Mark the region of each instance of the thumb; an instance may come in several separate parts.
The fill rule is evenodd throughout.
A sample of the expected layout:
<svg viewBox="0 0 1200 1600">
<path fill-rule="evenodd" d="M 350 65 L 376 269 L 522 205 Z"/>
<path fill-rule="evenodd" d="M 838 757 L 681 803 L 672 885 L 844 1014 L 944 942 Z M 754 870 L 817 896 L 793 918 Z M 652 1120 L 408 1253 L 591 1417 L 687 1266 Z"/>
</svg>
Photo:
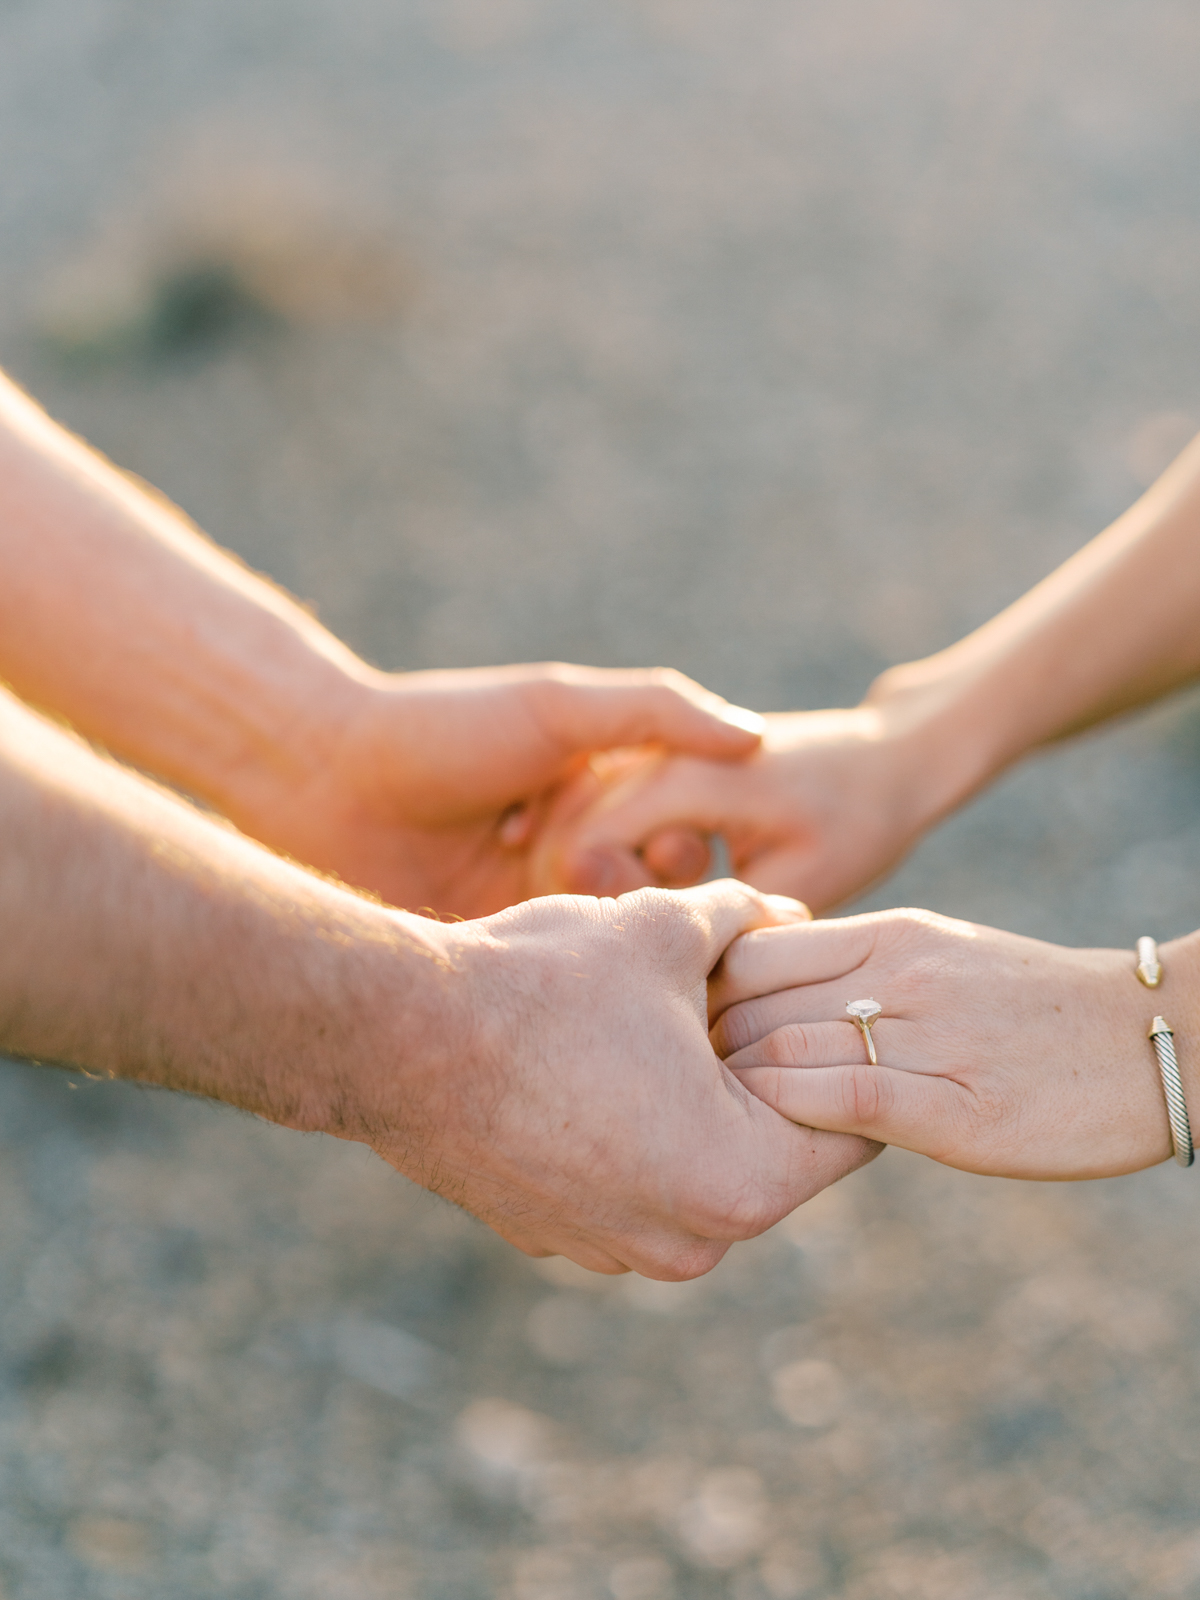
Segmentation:
<svg viewBox="0 0 1200 1600">
<path fill-rule="evenodd" d="M 544 725 L 566 754 L 651 744 L 719 760 L 736 760 L 751 754 L 759 747 L 765 723 L 757 713 L 729 703 L 678 672 L 666 669 L 594 672 L 576 668 L 579 675 L 543 682 L 541 711 Z"/>
</svg>

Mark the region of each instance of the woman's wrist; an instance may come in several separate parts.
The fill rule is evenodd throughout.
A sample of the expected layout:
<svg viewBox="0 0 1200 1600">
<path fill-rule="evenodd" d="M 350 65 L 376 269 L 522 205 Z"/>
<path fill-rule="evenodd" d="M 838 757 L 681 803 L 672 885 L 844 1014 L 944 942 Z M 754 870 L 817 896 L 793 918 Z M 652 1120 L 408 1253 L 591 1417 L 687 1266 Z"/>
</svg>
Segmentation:
<svg viewBox="0 0 1200 1600">
<path fill-rule="evenodd" d="M 1073 1000 L 1075 1009 L 1095 1030 L 1091 1039 L 1080 1032 L 1078 1046 L 1080 1057 L 1094 1064 L 1110 1052 L 1120 1067 L 1111 1119 L 1125 1127 L 1130 1149 L 1144 1151 L 1142 1158 L 1119 1170 L 1132 1170 L 1160 1163 L 1171 1155 L 1172 1143 L 1162 1076 L 1150 1033 L 1154 1018 L 1163 1016 L 1174 1034 L 1181 1076 L 1189 1108 L 1200 1107 L 1200 935 L 1194 934 L 1160 947 L 1161 978 L 1159 986 L 1151 990 L 1138 980 L 1135 949 L 1079 952 L 1095 969 Z"/>
<path fill-rule="evenodd" d="M 878 716 L 881 735 L 894 746 L 899 770 L 907 775 L 913 832 L 921 832 L 964 803 L 1024 754 L 1029 744 L 1011 724 L 1013 707 L 1001 676 L 996 682 L 986 663 L 957 659 L 957 647 L 934 656 L 889 668 L 871 686 L 862 704 Z"/>
<path fill-rule="evenodd" d="M 890 748 L 890 764 L 899 777 L 898 787 L 908 829 L 914 835 L 921 834 L 983 787 L 1000 767 L 973 718 L 962 686 L 953 675 L 925 675 L 923 661 L 891 668 L 872 683 L 862 707 L 875 716 L 879 739 Z"/>
<path fill-rule="evenodd" d="M 1162 967 L 1162 978 L 1159 988 L 1146 994 L 1155 1012 L 1164 1016 L 1172 1027 L 1180 1075 L 1194 1136 L 1200 1136 L 1200 930 L 1160 946 L 1159 957 Z"/>
</svg>

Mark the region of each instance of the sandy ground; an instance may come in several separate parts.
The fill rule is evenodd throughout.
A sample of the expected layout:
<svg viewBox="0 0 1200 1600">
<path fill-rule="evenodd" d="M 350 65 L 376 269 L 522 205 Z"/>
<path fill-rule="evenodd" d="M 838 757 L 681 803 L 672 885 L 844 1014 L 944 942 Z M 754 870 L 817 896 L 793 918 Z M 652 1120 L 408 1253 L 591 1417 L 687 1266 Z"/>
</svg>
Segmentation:
<svg viewBox="0 0 1200 1600">
<path fill-rule="evenodd" d="M 175 497 L 213 534 L 317 604 L 326 620 L 379 663 L 398 667 L 562 656 L 601 663 L 669 662 L 763 709 L 851 701 L 885 663 L 942 644 L 1013 596 L 1125 506 L 1200 421 L 1200 13 L 1192 1 L 758 0 L 7 0 L 0 8 L 0 359 L 70 423 Z M 201 1103 L 9 1065 L 0 1075 L 0 1578 L 4 1600 L 716 1600 L 1186 1600 L 1200 1596 L 1200 1179 L 1172 1169 L 1073 1190 L 970 1179 L 893 1151 L 692 1286 L 603 1281 L 527 1261 L 354 1148 L 286 1134 Z M 1200 924 L 1200 707 L 1189 699 L 1025 769 L 940 831 L 870 903 L 918 903 L 1066 941 L 1119 944 Z"/>
</svg>

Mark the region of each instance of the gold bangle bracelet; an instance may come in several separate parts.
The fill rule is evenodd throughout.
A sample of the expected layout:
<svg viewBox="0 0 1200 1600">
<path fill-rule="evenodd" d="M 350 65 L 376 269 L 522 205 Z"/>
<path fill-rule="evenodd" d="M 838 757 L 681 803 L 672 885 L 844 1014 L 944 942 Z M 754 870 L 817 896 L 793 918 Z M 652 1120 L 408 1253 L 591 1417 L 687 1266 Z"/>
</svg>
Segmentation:
<svg viewBox="0 0 1200 1600">
<path fill-rule="evenodd" d="M 1194 1150 L 1189 1117 L 1175 1050 L 1173 1031 L 1164 1017 L 1155 1015 L 1148 1034 L 1156 1053 L 1171 1131 L 1174 1156 L 1179 1166 L 1190 1167 L 1194 1161 Z M 1162 981 L 1163 971 L 1155 941 L 1146 935 L 1137 940 L 1137 978 L 1148 988 L 1157 988 Z"/>
</svg>

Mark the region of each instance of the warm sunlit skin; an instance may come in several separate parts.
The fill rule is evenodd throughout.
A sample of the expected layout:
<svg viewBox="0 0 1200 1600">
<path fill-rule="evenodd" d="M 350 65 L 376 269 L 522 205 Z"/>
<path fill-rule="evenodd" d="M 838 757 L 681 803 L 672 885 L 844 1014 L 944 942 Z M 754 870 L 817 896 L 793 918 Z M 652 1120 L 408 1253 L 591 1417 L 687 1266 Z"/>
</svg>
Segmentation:
<svg viewBox="0 0 1200 1600">
<path fill-rule="evenodd" d="M 928 659 L 893 668 L 876 682 L 863 705 L 854 709 L 770 716 L 762 750 L 738 769 L 683 757 L 653 761 L 611 785 L 579 779 L 579 794 L 541 841 L 540 881 L 557 888 L 615 893 L 652 880 L 665 861 L 675 882 L 686 881 L 680 862 L 697 861 L 697 838 L 718 832 L 728 840 L 732 867 L 743 879 L 770 891 L 797 895 L 819 910 L 839 904 L 893 868 L 925 831 L 1030 751 L 1153 700 L 1197 678 L 1200 668 L 1200 448 L 1197 439 L 1126 514 L 1025 596 L 964 640 Z"/>
<path fill-rule="evenodd" d="M 921 912 L 896 911 L 749 934 L 731 947 L 713 984 L 714 1046 L 741 1081 L 766 1103 L 801 1124 L 856 1134 L 913 1150 L 967 1171 L 1031 1179 L 1084 1179 L 1127 1173 L 1162 1162 L 1173 1153 L 1163 1089 L 1148 1029 L 1156 1013 L 1164 1015 L 1174 1029 L 1184 1090 L 1194 1118 L 1200 1114 L 1200 933 L 1161 947 L 1164 980 L 1154 991 L 1137 982 L 1133 951 L 1065 948 Z M 844 1011 L 847 1002 L 870 996 L 884 1008 L 872 1029 L 880 1064 L 868 1066 L 863 1039 Z"/>
<path fill-rule="evenodd" d="M 363 1142 L 409 1177 L 471 1210 L 528 1253 L 560 1253 L 601 1272 L 634 1268 L 655 1278 L 686 1278 L 710 1269 L 733 1241 L 756 1234 L 875 1152 L 863 1140 L 799 1129 L 748 1093 L 716 1058 L 707 1038 L 706 977 L 731 939 L 746 929 L 806 914 L 730 881 L 676 895 L 652 889 L 620 900 L 541 899 L 480 921 L 444 924 L 390 909 L 304 871 L 105 759 L 0 691 L 0 926 L 0 1052 L 81 1066 L 222 1099 L 288 1126 Z"/>
<path fill-rule="evenodd" d="M 559 797 L 534 849 L 533 880 L 547 893 L 571 884 L 573 893 L 618 893 L 647 882 L 687 884 L 709 869 L 705 836 L 722 835 L 735 874 L 769 892 L 787 892 L 786 886 L 805 883 L 812 906 L 826 908 L 861 886 L 866 869 L 875 878 L 897 863 L 926 824 L 918 761 L 888 736 L 886 718 L 874 707 L 768 716 L 761 750 L 735 766 L 682 756 L 647 755 L 615 781 L 589 771 L 578 775 Z"/>
<path fill-rule="evenodd" d="M 654 744 L 720 761 L 742 759 L 758 746 L 761 722 L 674 672 L 603 671 L 560 664 L 391 675 L 370 668 L 289 597 L 202 537 L 176 509 L 118 471 L 58 426 L 0 375 L 0 680 L 121 758 L 204 800 L 270 847 L 406 907 L 472 916 L 493 912 L 530 894 L 530 850 L 553 789 L 579 770 L 591 751 Z"/>
</svg>

